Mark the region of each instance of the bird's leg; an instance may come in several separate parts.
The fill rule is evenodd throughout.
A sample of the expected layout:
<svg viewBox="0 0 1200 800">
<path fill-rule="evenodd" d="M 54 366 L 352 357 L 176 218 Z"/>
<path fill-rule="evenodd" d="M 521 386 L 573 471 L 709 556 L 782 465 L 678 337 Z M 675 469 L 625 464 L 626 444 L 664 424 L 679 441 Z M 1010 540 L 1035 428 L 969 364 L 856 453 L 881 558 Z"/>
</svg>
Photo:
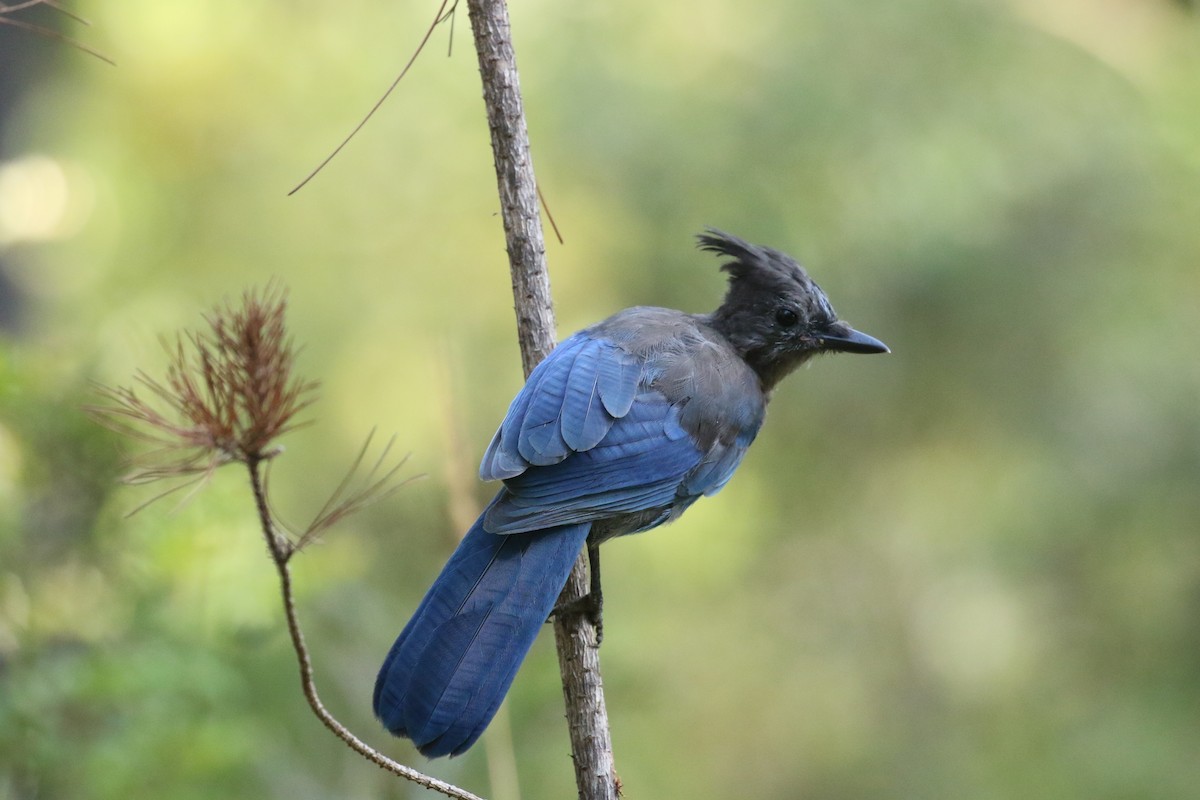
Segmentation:
<svg viewBox="0 0 1200 800">
<path fill-rule="evenodd" d="M 601 583 L 599 543 L 588 543 L 589 568 L 589 594 L 584 600 L 589 601 L 585 610 L 597 631 L 597 645 L 603 640 L 603 596 Z"/>
<path fill-rule="evenodd" d="M 603 596 L 601 584 L 599 544 L 588 542 L 589 575 L 589 593 L 566 603 L 560 603 L 552 610 L 552 615 L 559 615 L 582 614 L 586 615 L 597 630 L 597 645 L 603 640 Z"/>
</svg>

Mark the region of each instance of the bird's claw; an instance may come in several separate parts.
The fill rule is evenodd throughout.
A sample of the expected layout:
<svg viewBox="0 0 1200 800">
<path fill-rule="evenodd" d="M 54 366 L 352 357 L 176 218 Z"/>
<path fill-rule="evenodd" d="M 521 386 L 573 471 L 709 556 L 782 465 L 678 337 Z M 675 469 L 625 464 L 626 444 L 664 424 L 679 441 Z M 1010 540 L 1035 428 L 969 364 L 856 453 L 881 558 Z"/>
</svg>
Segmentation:
<svg viewBox="0 0 1200 800">
<path fill-rule="evenodd" d="M 565 618 L 575 615 L 585 616 L 596 630 L 597 646 L 601 643 L 603 636 L 603 595 L 592 592 L 585 595 L 555 606 L 547 623 L 551 622 L 556 617 Z"/>
</svg>

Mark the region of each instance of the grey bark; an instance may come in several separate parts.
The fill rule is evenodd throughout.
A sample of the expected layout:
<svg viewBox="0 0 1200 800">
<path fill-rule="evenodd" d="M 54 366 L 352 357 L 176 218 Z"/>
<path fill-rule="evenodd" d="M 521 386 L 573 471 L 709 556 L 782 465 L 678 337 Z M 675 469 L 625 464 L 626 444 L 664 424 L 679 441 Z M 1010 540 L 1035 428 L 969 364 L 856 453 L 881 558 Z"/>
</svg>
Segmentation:
<svg viewBox="0 0 1200 800">
<path fill-rule="evenodd" d="M 498 190 L 509 258 L 520 348 L 525 376 L 555 347 L 556 335 L 537 192 L 505 0 L 468 0 L 468 9 L 479 62 L 498 183 Z M 615 800 L 619 797 L 600 671 L 596 630 L 584 614 L 556 615 L 554 625 L 577 786 L 581 800 Z M 559 602 L 566 602 L 587 594 L 588 588 L 586 551 L 577 560 Z"/>
</svg>

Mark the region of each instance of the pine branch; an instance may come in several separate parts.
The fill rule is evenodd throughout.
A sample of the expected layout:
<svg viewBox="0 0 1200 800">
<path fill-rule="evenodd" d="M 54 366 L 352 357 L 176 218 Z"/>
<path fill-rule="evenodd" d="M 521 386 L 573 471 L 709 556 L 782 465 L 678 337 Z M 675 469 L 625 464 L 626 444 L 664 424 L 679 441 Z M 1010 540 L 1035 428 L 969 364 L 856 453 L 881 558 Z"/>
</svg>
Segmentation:
<svg viewBox="0 0 1200 800">
<path fill-rule="evenodd" d="M 481 800 L 478 796 L 392 760 L 359 739 L 329 712 L 317 694 L 311 658 L 298 620 L 289 565 L 292 557 L 337 521 L 405 485 L 395 477 L 405 462 L 386 468 L 391 441 L 364 477 L 358 475 L 371 441 L 369 436 L 350 470 L 308 527 L 293 539 L 285 535 L 272 513 L 262 468 L 282 451 L 275 440 L 298 425 L 296 415 L 311 404 L 316 384 L 293 373 L 296 351 L 285 325 L 286 294 L 275 286 L 262 292 L 246 291 L 239 306 L 224 302 L 207 315 L 208 330 L 182 334 L 166 347 L 170 361 L 163 381 L 138 372 L 137 381 L 152 399 L 145 399 L 133 388 L 99 387 L 98 391 L 110 404 L 87 409 L 95 419 L 122 434 L 155 445 L 155 449 L 142 455 L 125 482 L 140 484 L 167 479 L 184 479 L 137 508 L 187 487 L 196 492 L 220 465 L 241 462 L 248 470 L 257 513 L 267 549 L 278 575 L 287 627 L 298 663 L 302 692 L 316 717 L 352 750 L 391 773 L 457 800 Z"/>
</svg>

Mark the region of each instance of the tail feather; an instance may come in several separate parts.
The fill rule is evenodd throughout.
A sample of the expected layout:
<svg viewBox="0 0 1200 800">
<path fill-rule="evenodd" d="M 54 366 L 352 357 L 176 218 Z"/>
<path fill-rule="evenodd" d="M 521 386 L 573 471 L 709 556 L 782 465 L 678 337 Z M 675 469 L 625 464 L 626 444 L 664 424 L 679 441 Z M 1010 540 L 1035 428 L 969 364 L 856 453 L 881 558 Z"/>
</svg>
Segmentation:
<svg viewBox="0 0 1200 800">
<path fill-rule="evenodd" d="M 378 675 L 373 701 L 376 714 L 392 734 L 409 737 L 425 756 L 458 755 L 472 745 L 495 714 L 525 656 L 554 605 L 590 529 L 589 523 L 510 535 L 498 535 L 483 530 L 481 517 L 464 538 L 392 647 Z"/>
</svg>

